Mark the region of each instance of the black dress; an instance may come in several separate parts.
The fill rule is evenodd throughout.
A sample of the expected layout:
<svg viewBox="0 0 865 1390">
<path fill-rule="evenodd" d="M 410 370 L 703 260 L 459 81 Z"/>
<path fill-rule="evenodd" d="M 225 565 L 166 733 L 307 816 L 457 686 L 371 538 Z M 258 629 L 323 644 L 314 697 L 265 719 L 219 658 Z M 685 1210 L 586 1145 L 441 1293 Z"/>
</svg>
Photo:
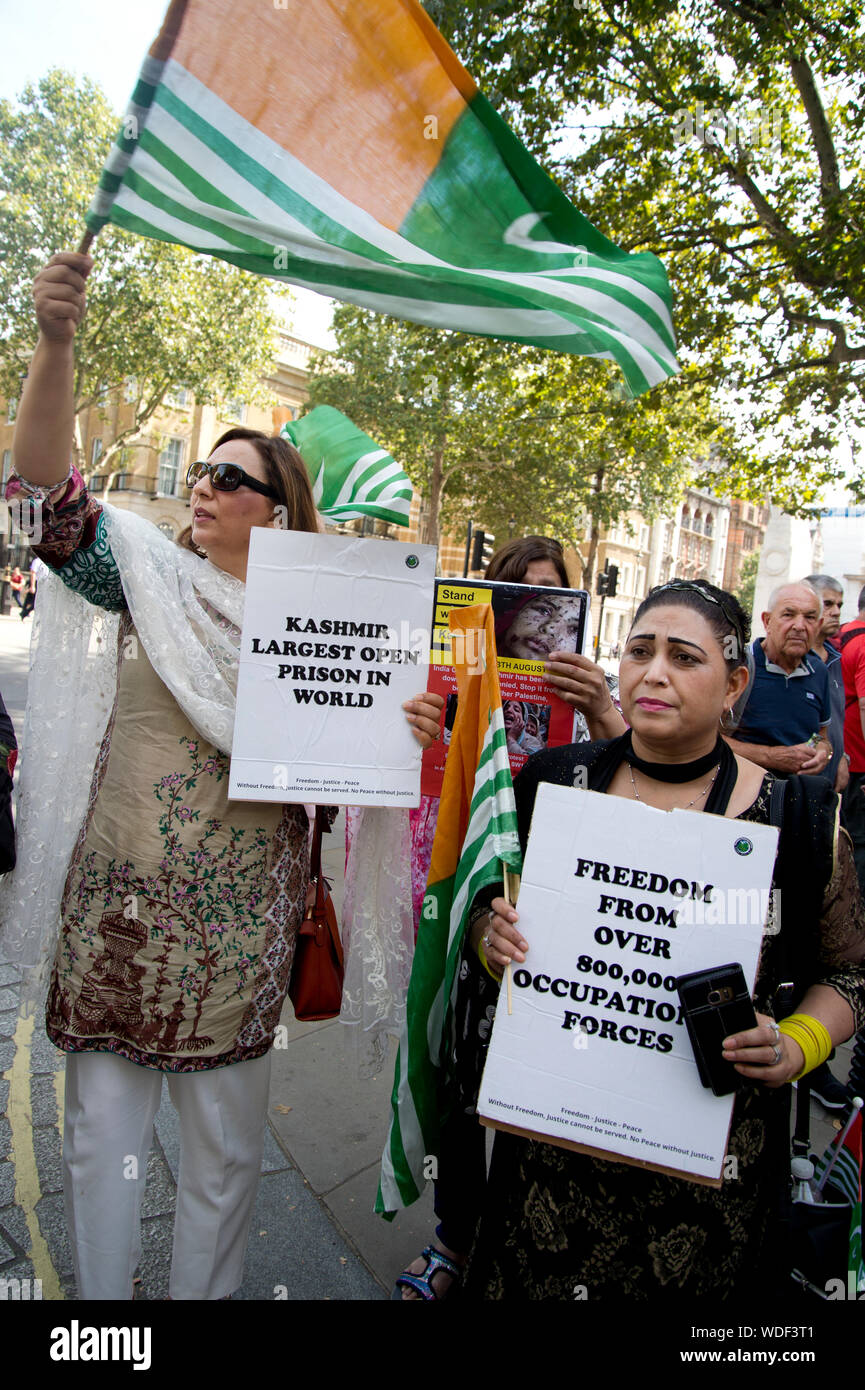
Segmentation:
<svg viewBox="0 0 865 1390">
<path fill-rule="evenodd" d="M 465 1292 L 472 1298 L 573 1299 L 741 1296 L 754 1287 L 764 1296 L 778 1289 L 783 1267 L 781 1208 L 789 1169 L 789 1089 L 745 1084 L 735 1100 L 724 1186 L 720 1190 L 613 1161 L 598 1160 L 543 1142 L 497 1132 L 482 1220 L 470 1263 Z M 797 999 L 815 982 L 830 985 L 850 1003 L 860 1027 L 865 1020 L 865 918 L 848 839 L 837 836 L 830 790 L 803 785 L 820 780 L 797 778 L 785 812 L 775 884 L 786 860 L 786 890 L 782 884 L 780 935 L 764 937 L 755 992 L 756 1009 L 771 1015 L 779 977 L 786 978 L 791 954 L 782 955 L 781 936 L 796 936 Z M 539 755 L 525 784 L 515 783 L 522 836 L 526 836 L 537 783 L 543 780 L 572 785 L 580 748 L 572 746 Z M 768 824 L 772 777 L 766 774 L 757 799 L 738 819 Z M 823 910 L 813 914 L 819 930 L 807 932 L 799 909 L 814 893 Z M 489 1001 L 475 1016 L 488 1038 Z M 812 835 L 810 846 L 801 841 L 808 825 Z M 464 1026 L 464 1063 L 469 1030 Z"/>
</svg>

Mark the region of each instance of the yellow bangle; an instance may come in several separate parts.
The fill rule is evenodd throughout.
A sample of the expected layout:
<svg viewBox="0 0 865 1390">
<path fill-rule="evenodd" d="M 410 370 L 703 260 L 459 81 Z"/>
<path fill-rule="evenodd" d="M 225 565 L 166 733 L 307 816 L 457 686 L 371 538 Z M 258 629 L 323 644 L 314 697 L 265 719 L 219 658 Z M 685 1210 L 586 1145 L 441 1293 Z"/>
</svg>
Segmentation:
<svg viewBox="0 0 865 1390">
<path fill-rule="evenodd" d="M 496 973 L 487 960 L 485 953 L 483 941 L 480 939 L 477 950 L 479 958 L 484 968 L 487 972 L 497 983 L 501 983 L 502 972 Z"/>
<path fill-rule="evenodd" d="M 833 1047 L 831 1036 L 823 1024 L 811 1015 L 796 1013 L 783 1020 L 779 1025 L 779 1031 L 792 1039 L 801 1048 L 804 1058 L 804 1066 L 792 1080 L 798 1080 L 814 1070 L 828 1059 Z"/>
</svg>

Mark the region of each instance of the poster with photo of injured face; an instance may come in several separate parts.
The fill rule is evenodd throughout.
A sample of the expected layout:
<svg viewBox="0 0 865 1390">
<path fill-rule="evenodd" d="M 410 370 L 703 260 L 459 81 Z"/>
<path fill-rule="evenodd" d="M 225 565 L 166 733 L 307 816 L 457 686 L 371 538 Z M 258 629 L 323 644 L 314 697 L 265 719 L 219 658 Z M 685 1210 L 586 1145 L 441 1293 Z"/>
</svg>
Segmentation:
<svg viewBox="0 0 865 1390">
<path fill-rule="evenodd" d="M 584 728 L 583 720 L 546 680 L 544 663 L 553 651 L 585 652 L 590 596 L 586 591 L 487 581 L 438 579 L 435 588 L 429 689 L 445 695 L 442 738 L 423 754 L 421 788 L 423 795 L 440 796 L 445 762 L 457 706 L 456 681 L 450 658 L 449 614 L 453 608 L 478 603 L 491 603 L 494 616 L 500 688 L 511 770 L 515 776 L 530 755 L 541 750 L 579 740 Z"/>
</svg>

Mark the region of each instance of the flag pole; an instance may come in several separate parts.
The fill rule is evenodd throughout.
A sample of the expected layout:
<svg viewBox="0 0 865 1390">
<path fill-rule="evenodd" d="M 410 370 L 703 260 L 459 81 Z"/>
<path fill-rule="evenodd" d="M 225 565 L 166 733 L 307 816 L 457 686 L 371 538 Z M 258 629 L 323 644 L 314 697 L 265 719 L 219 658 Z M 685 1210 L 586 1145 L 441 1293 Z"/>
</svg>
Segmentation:
<svg viewBox="0 0 865 1390">
<path fill-rule="evenodd" d="M 506 900 L 511 907 L 515 906 L 519 883 L 519 877 L 511 873 L 507 866 L 503 864 L 504 890 Z M 509 958 L 505 970 L 505 977 L 507 985 L 507 1014 L 512 1015 L 512 962 Z"/>
<path fill-rule="evenodd" d="M 77 254 L 87 254 L 95 236 L 93 232 L 88 229 L 85 232 L 77 249 Z"/>
<path fill-rule="evenodd" d="M 846 1124 L 836 1137 L 834 1154 L 821 1175 L 815 1189 L 820 1194 L 838 1159 L 845 1139 L 863 1106 L 863 1099 L 857 1096 L 853 1098 L 851 1114 Z"/>
</svg>

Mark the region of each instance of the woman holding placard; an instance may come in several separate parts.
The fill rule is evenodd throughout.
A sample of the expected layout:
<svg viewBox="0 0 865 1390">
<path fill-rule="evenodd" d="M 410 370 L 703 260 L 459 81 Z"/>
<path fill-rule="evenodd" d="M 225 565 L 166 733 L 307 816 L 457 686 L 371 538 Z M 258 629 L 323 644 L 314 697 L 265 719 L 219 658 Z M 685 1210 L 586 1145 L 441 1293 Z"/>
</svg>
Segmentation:
<svg viewBox="0 0 865 1390">
<path fill-rule="evenodd" d="M 73 339 L 83 312 L 90 257 L 63 253 L 38 275 L 34 292 L 40 336 L 18 410 L 11 495 L 28 494 L 41 509 L 42 539 L 36 551 L 56 575 L 40 591 L 38 638 L 30 673 L 29 749 L 23 752 L 19 868 L 3 903 L 6 951 L 48 979 L 48 1035 L 67 1055 L 63 1175 L 79 1298 L 129 1299 L 140 1248 L 139 1215 L 152 1132 L 164 1072 L 179 1115 L 182 1147 L 170 1289 L 172 1299 L 220 1299 L 238 1289 L 261 1165 L 271 1046 L 282 1007 L 309 880 L 308 824 L 303 806 L 228 801 L 228 757 L 233 727 L 240 629 L 251 527 L 276 525 L 309 533 L 320 529 L 308 475 L 294 446 L 255 431 L 232 429 L 190 473 L 193 554 L 129 511 L 101 507 L 69 462 L 73 433 Z M 440 698 L 422 696 L 405 707 L 418 739 L 424 747 L 437 735 Z"/>
<path fill-rule="evenodd" d="M 865 1022 L 865 924 L 849 839 L 837 826 L 837 797 L 821 779 L 792 777 L 787 782 L 774 880 L 783 904 L 780 932 L 764 936 L 754 996 L 758 1026 L 725 1040 L 723 1055 L 745 1079 L 736 1097 L 727 1155 L 736 1161 L 720 1189 L 502 1133 L 496 1135 L 485 1214 L 467 1279 L 473 1296 L 573 1299 L 578 1288 L 584 1297 L 737 1296 L 749 1291 L 771 1292 L 786 1275 L 776 1225 L 789 1179 L 789 1083 L 812 1069 Z M 677 808 L 769 824 L 773 776 L 734 755 L 719 734 L 747 684 L 747 618 L 735 598 L 706 584 L 675 581 L 651 592 L 638 611 L 619 666 L 620 700 L 631 731 L 611 741 L 547 751 L 531 759 L 514 784 L 521 839 L 525 847 L 537 785 L 542 781 L 581 786 L 665 810 Z M 475 910 L 471 942 L 494 973 L 531 955 L 515 909 L 499 897 Z M 791 979 L 795 985 L 792 1001 L 781 989 Z"/>
<path fill-rule="evenodd" d="M 467 1106 L 453 1113 L 443 1129 L 435 1205 L 439 1222 L 434 1239 L 397 1279 L 395 1295 L 405 1301 L 437 1301 L 452 1296 L 459 1284 L 466 1254 L 473 1241 L 486 1174 L 484 1140 L 474 1120 L 474 1105 L 471 1097 Z M 598 736 L 610 737 L 625 728 L 615 700 L 616 683 L 597 664 L 566 646 L 558 651 L 550 640 L 531 659 L 544 660 L 546 679 L 577 712 L 587 739 L 590 728 Z M 549 537 L 529 536 L 510 539 L 492 556 L 484 577 L 497 582 L 547 588 L 568 588 L 570 584 L 561 543 Z M 410 812 L 413 906 L 417 930 L 428 877 L 440 798 L 423 796 L 419 810 Z M 525 746 L 529 706 L 519 700 L 506 700 L 502 706 L 510 753 L 536 750 Z M 501 617 L 503 634 L 518 620 L 530 601 L 518 604 Z M 556 638 L 568 641 L 568 623 L 555 627 Z M 536 740 L 540 725 L 535 714 Z"/>
</svg>

